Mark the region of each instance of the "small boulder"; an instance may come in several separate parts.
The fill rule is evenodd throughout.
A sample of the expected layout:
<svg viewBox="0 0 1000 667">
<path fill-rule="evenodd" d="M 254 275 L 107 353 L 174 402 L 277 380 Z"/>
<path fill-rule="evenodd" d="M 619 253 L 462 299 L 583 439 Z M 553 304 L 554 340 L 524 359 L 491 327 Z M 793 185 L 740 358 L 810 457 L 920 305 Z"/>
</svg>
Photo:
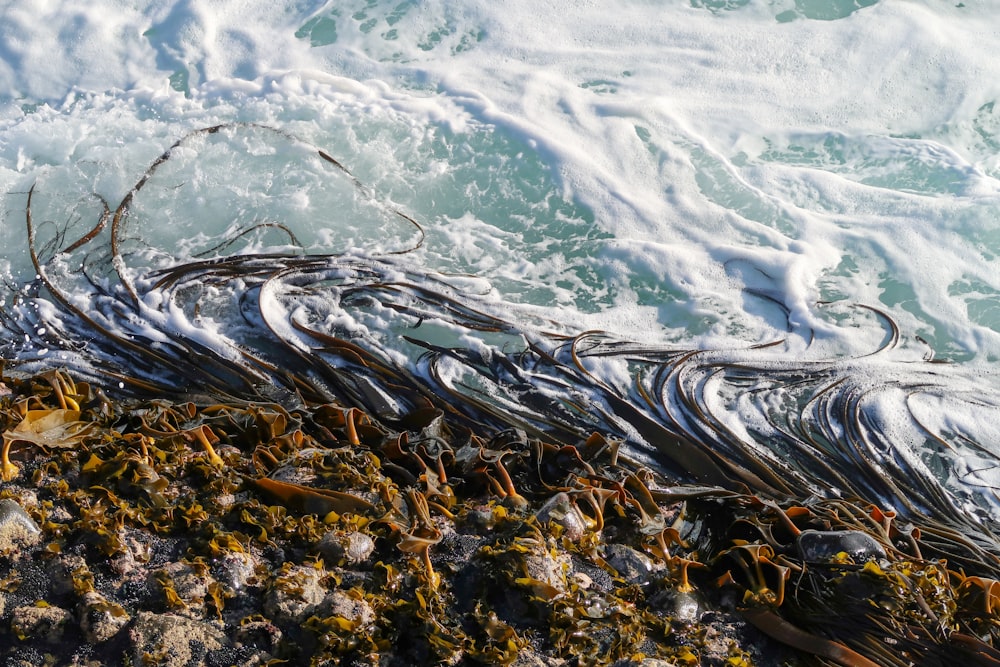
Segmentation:
<svg viewBox="0 0 1000 667">
<path fill-rule="evenodd" d="M 23 641 L 40 642 L 51 644 L 57 644 L 62 641 L 66 628 L 72 620 L 72 614 L 68 611 L 59 607 L 46 605 L 42 606 L 31 605 L 18 607 L 13 610 L 11 622 L 11 629 L 16 636 Z"/>
</svg>

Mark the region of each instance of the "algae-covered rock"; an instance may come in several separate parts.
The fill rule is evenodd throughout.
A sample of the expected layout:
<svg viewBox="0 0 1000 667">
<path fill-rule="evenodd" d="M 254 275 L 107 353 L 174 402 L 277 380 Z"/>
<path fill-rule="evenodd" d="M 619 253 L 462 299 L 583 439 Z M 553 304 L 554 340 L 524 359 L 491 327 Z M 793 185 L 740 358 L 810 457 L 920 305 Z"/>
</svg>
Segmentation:
<svg viewBox="0 0 1000 667">
<path fill-rule="evenodd" d="M 203 618 L 206 611 L 206 600 L 209 594 L 209 588 L 214 579 L 208 574 L 207 567 L 198 567 L 182 561 L 168 564 L 151 573 L 151 580 L 160 586 L 168 609 L 174 612 L 195 618 Z"/>
<path fill-rule="evenodd" d="M 82 596 L 77 608 L 77 615 L 79 619 L 80 627 L 87 641 L 94 643 L 99 643 L 107 641 L 116 635 L 130 620 L 130 616 L 121 605 L 110 601 L 103 595 L 96 591 L 89 591 Z"/>
<path fill-rule="evenodd" d="M 327 590 L 323 583 L 324 572 L 312 566 L 290 566 L 272 580 L 265 596 L 264 605 L 265 613 L 275 621 L 284 622 L 300 623 L 315 612 L 326 596 Z"/>
<path fill-rule="evenodd" d="M 238 593 L 248 586 L 258 585 L 260 577 L 257 570 L 262 570 L 266 567 L 261 564 L 258 558 L 252 554 L 244 552 L 232 552 L 223 555 L 212 563 L 212 571 L 217 581 L 234 594 Z"/>
<path fill-rule="evenodd" d="M 369 626 L 375 621 L 375 614 L 370 604 L 366 601 L 341 590 L 334 590 L 327 594 L 318 607 L 317 611 L 324 616 L 334 616 L 344 619 L 356 627 Z"/>
<path fill-rule="evenodd" d="M 154 664 L 164 667 L 198 667 L 216 662 L 209 662 L 208 657 L 231 646 L 224 632 L 212 622 L 196 620 L 172 613 L 162 614 L 140 611 L 128 633 L 132 644 L 130 658 L 135 665 Z"/>
<path fill-rule="evenodd" d="M 328 531 L 316 545 L 316 549 L 328 563 L 334 564 L 343 563 L 351 565 L 355 565 L 368 559 L 374 549 L 374 542 L 371 537 L 359 531 L 344 532 L 340 531 Z"/>
<path fill-rule="evenodd" d="M 72 614 L 68 611 L 59 607 L 51 606 L 32 606 L 19 606 L 12 611 L 11 629 L 15 636 L 22 641 L 41 642 L 49 644 L 57 644 L 62 641 L 67 627 L 72 621 Z"/>
<path fill-rule="evenodd" d="M 79 555 L 73 554 L 65 554 L 54 559 L 46 566 L 46 571 L 49 576 L 49 588 L 52 594 L 59 596 L 71 594 L 76 590 L 78 586 L 85 585 L 84 580 L 93 578 L 88 566 L 86 559 Z"/>
</svg>

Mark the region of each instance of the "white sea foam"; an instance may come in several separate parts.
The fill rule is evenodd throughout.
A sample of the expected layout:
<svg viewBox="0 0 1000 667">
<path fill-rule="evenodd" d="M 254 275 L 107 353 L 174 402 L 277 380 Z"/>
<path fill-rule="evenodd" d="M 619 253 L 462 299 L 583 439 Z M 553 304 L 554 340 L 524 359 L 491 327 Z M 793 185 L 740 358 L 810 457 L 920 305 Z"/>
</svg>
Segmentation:
<svg viewBox="0 0 1000 667">
<path fill-rule="evenodd" d="M 1000 116 L 992 111 L 998 95 L 993 7 L 883 2 L 862 8 L 814 7 L 808 3 L 618 3 L 615 12 L 563 4 L 340 3 L 260 6 L 236 1 L 217 3 L 96 3 L 85 9 L 15 3 L 5 11 L 0 48 L 0 165 L 5 231 L 16 231 L 28 183 L 56 199 L 51 220 L 69 219 L 78 201 L 92 191 L 116 202 L 154 156 L 187 128 L 234 120 L 274 123 L 330 151 L 382 196 L 405 206 L 430 231 L 425 261 L 445 269 L 482 273 L 512 300 L 558 305 L 575 324 L 588 324 L 582 310 L 606 327 L 608 309 L 636 311 L 624 319 L 648 321 L 639 311 L 656 312 L 656 337 L 708 345 L 762 342 L 780 335 L 839 337 L 843 353 L 864 349 L 871 336 L 846 344 L 842 323 L 814 305 L 818 299 L 881 305 L 902 323 L 907 340 L 918 334 L 944 356 L 991 359 L 1000 356 L 996 274 Z M 263 219 L 280 219 L 298 228 L 315 224 L 309 204 L 325 185 L 317 181 L 267 201 L 248 196 L 242 204 Z M 245 170 L 248 190 L 255 191 L 284 164 L 262 160 L 259 167 L 192 162 L 189 183 L 232 169 Z M 233 201 L 180 197 L 162 212 L 180 218 L 234 207 Z M 322 226 L 315 234 L 334 245 L 337 234 Z M 3 254 L 15 261 L 20 247 L 7 243 Z M 351 247 L 378 245 L 362 237 L 349 240 Z"/>
</svg>

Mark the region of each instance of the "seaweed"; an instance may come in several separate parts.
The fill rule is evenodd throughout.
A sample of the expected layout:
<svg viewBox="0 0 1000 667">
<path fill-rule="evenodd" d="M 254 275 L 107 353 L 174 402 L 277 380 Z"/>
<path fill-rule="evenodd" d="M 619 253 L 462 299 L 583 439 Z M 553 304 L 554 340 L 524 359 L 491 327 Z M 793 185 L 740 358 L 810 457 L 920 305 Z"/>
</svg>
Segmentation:
<svg viewBox="0 0 1000 667">
<path fill-rule="evenodd" d="M 915 396 L 954 392 L 946 371 L 921 365 L 893 384 L 873 376 L 870 364 L 890 354 L 902 335 L 888 313 L 859 304 L 886 327 L 886 343 L 866 357 L 848 360 L 783 359 L 767 344 L 740 350 L 696 350 L 638 344 L 600 331 L 567 334 L 561 325 L 456 288 L 451 277 L 425 269 L 407 253 L 423 244 L 424 231 L 413 217 L 390 205 L 383 210 L 418 234 L 412 247 L 384 253 L 233 252 L 240 239 L 265 225 L 296 247 L 295 230 L 278 222 L 250 222 L 204 253 L 141 270 L 132 267 L 130 210 L 181 146 L 251 131 L 304 146 L 287 132 L 253 123 L 196 129 L 161 154 L 113 209 L 105 200 L 97 223 L 76 240 L 39 243 L 31 209 L 41 189 L 29 189 L 25 210 L 28 249 L 38 277 L 0 310 L 9 393 L 1 398 L 3 495 L 30 479 L 41 499 L 33 509 L 49 559 L 77 552 L 116 561 L 149 558 L 141 544 L 184 549 L 189 566 L 214 581 L 192 598 L 170 576 L 159 574 L 156 602 L 119 599 L 111 589 L 92 608 L 120 619 L 152 608 L 212 617 L 251 636 L 273 625 L 281 634 L 260 649 L 276 659 L 355 659 L 377 664 L 381 653 L 396 651 L 394 661 L 509 663 L 528 649 L 596 665 L 654 655 L 685 664 L 724 659 L 707 642 L 706 614 L 724 613 L 801 652 L 845 665 L 906 664 L 958 652 L 985 665 L 996 659 L 1000 556 L 990 489 L 964 489 L 900 447 L 958 448 L 991 457 L 989 448 L 960 433 L 934 432 L 910 408 Z M 306 595 L 309 577 L 284 565 L 316 569 L 327 593 L 338 591 L 376 616 L 349 618 L 329 600 L 297 601 L 310 610 L 297 620 L 240 608 L 236 586 L 256 587 L 258 596 Z M 332 324 L 342 313 L 391 312 L 403 333 L 391 344 L 377 335 L 351 337 Z M 901 444 L 878 416 L 879 400 L 889 391 L 900 397 L 913 439 Z M 610 564 L 609 546 L 625 546 L 657 566 L 638 579 Z M 310 147 L 310 155 L 369 199 L 372 193 L 328 152 Z M 424 332 L 433 320 L 480 342 L 466 347 L 442 345 Z M 242 558 L 273 562 L 266 586 L 239 568 Z M 68 284 L 58 265 L 69 256 L 83 257 L 83 283 Z M 611 361 L 630 371 L 633 383 L 612 382 L 594 369 Z M 748 643 L 725 653 L 730 664 L 745 664 L 761 651 Z M 200 308 L 226 312 L 209 335 L 197 322 Z M 752 406 L 756 420 L 734 425 L 735 404 Z M 1000 402 L 987 392 L 966 399 L 987 412 Z M 367 540 L 359 552 L 332 545 L 352 534 Z M 58 369 L 33 349 L 61 349 Z M 604 586 L 577 575 L 586 570 L 608 578 Z M 365 575 L 350 586 L 341 586 L 354 567 Z"/>
</svg>

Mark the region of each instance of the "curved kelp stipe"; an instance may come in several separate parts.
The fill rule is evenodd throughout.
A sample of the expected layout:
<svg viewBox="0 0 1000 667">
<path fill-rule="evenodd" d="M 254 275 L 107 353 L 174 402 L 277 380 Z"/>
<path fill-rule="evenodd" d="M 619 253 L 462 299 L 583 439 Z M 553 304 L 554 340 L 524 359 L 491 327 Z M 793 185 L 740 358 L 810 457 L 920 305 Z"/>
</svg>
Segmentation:
<svg viewBox="0 0 1000 667">
<path fill-rule="evenodd" d="M 143 231 L 130 223 L 129 211 L 157 171 L 195 137 L 246 131 L 271 133 L 283 141 L 302 143 L 281 131 L 254 125 L 208 127 L 183 137 L 157 159 L 112 212 L 108 206 L 93 229 L 64 248 L 40 246 L 31 212 L 37 188 L 28 193 L 26 224 L 30 254 L 38 276 L 0 315 L 8 336 L 2 352 L 9 368 L 26 372 L 62 365 L 83 379 L 119 382 L 122 394 L 236 401 L 271 401 L 288 405 L 317 405 L 337 401 L 393 425 L 419 409 L 434 408 L 455 424 L 498 432 L 513 428 L 555 444 L 574 445 L 596 431 L 620 441 L 619 456 L 655 471 L 662 484 L 694 483 L 772 498 L 855 498 L 948 525 L 992 554 L 1000 554 L 1000 542 L 992 532 L 1000 505 L 988 469 L 1000 463 L 997 452 L 956 417 L 946 424 L 930 424 L 911 407 L 921 400 L 956 401 L 971 415 L 1000 417 L 1000 398 L 960 379 L 956 367 L 894 362 L 891 357 L 900 332 L 887 313 L 871 309 L 887 323 L 887 341 L 876 353 L 852 360 L 798 361 L 780 357 L 776 345 L 733 351 L 686 350 L 637 344 L 598 331 L 567 336 L 559 325 L 489 295 L 473 295 L 455 286 L 461 279 L 429 271 L 404 250 L 368 255 L 359 252 L 317 253 L 297 247 L 296 231 L 277 222 L 250 221 L 196 256 L 135 264 Z M 366 197 L 372 196 L 337 159 L 315 148 L 308 151 Z M 279 231 L 283 246 L 246 251 L 240 240 L 261 231 Z M 382 210 L 418 231 L 417 250 L 424 232 L 411 217 L 387 205 Z M 85 268 L 82 280 L 65 267 L 71 255 Z"/>
</svg>

